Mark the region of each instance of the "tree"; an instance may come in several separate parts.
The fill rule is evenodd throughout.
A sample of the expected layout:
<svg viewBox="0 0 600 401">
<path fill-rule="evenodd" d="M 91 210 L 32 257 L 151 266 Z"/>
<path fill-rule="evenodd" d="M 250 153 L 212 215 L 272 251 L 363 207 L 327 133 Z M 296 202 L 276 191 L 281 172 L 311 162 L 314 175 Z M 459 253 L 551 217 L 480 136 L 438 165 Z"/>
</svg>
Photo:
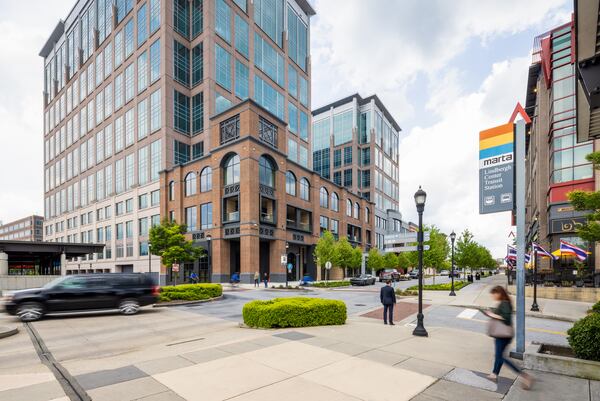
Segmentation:
<svg viewBox="0 0 600 401">
<path fill-rule="evenodd" d="M 477 266 L 480 259 L 480 254 L 479 245 L 474 241 L 472 233 L 467 229 L 465 229 L 459 238 L 456 243 L 455 260 L 456 266 L 460 267 L 464 269 L 468 268 L 472 269 Z"/>
<path fill-rule="evenodd" d="M 202 247 L 195 247 L 191 241 L 185 239 L 185 234 L 187 230 L 186 226 L 177 224 L 177 223 L 164 220 L 160 225 L 152 227 L 149 233 L 150 246 L 149 250 L 151 254 L 161 257 L 161 262 L 164 266 L 171 267 L 174 263 L 185 262 L 191 262 L 196 260 L 203 254 L 204 250 Z"/>
<path fill-rule="evenodd" d="M 384 264 L 384 259 L 383 257 L 377 248 L 371 248 L 368 253 L 367 262 L 367 268 L 371 269 L 374 273 L 383 268 Z"/>
<path fill-rule="evenodd" d="M 362 256 L 363 252 L 361 248 L 357 247 L 354 247 L 352 253 L 351 263 L 350 267 L 353 271 L 353 274 L 355 274 L 355 270 L 361 268 L 362 262 Z"/>
<path fill-rule="evenodd" d="M 334 248 L 334 258 L 336 262 L 335 264 L 340 267 L 344 270 L 344 276 L 346 273 L 346 269 L 351 267 L 353 262 L 353 247 L 349 242 L 346 237 L 342 237 L 336 244 Z"/>
<path fill-rule="evenodd" d="M 395 253 L 389 252 L 385 254 L 384 259 L 384 267 L 387 269 L 394 269 L 398 267 L 399 261 L 398 257 Z"/>
<path fill-rule="evenodd" d="M 325 267 L 326 262 L 330 262 L 335 265 L 335 253 L 336 244 L 335 239 L 332 233 L 328 231 L 325 231 L 322 237 L 318 240 L 314 251 L 314 255 L 316 263 L 321 267 Z"/>
<path fill-rule="evenodd" d="M 443 267 L 444 262 L 447 258 L 450 250 L 450 247 L 448 243 L 446 234 L 441 233 L 439 229 L 435 226 L 425 227 L 424 231 L 430 233 L 430 240 L 423 245 L 429 245 L 430 249 L 423 252 L 423 266 L 433 268 L 437 270 Z M 408 253 L 407 257 L 410 265 L 414 266 L 418 266 L 418 251 Z"/>
<path fill-rule="evenodd" d="M 402 273 L 406 273 L 408 270 L 412 265 L 411 261 L 407 253 L 406 252 L 402 252 L 398 254 L 398 266 L 402 269 Z"/>
<path fill-rule="evenodd" d="M 567 196 L 576 211 L 592 212 L 587 214 L 587 221 L 577 227 L 577 234 L 584 240 L 593 244 L 595 242 L 600 241 L 600 192 L 598 191 L 593 192 L 589 191 L 576 190 L 569 193 Z M 586 159 L 591 162 L 596 170 L 600 170 L 600 152 L 594 152 L 587 155 Z"/>
</svg>

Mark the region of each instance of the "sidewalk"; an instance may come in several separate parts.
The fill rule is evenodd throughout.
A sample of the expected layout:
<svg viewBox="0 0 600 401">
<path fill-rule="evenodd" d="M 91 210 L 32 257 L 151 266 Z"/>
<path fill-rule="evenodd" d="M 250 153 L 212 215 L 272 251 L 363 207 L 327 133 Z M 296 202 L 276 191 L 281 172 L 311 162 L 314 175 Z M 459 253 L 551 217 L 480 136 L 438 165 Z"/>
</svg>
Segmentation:
<svg viewBox="0 0 600 401">
<path fill-rule="evenodd" d="M 490 297 L 490 290 L 493 286 L 506 284 L 506 277 L 502 275 L 496 275 L 473 283 L 456 292 L 456 297 L 450 297 L 446 291 L 424 291 L 424 299 L 427 299 L 427 303 L 434 304 L 438 304 L 469 308 L 475 308 L 480 309 L 494 307 L 496 302 Z M 568 321 L 573 322 L 578 320 L 586 316 L 587 312 L 593 304 L 589 303 L 561 300 L 539 298 L 537 300 L 540 312 L 531 312 L 532 298 L 525 298 L 526 316 Z M 416 302 L 416 298 L 407 298 L 404 300 Z M 514 305 L 515 297 L 511 296 Z"/>
</svg>

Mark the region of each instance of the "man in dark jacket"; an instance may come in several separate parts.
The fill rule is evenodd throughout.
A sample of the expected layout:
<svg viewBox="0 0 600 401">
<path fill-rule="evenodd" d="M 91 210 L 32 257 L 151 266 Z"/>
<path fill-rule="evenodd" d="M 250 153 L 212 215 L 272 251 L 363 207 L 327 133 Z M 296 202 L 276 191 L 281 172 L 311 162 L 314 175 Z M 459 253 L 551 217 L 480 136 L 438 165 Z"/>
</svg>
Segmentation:
<svg viewBox="0 0 600 401">
<path fill-rule="evenodd" d="M 390 325 L 394 325 L 393 320 L 393 315 L 394 305 L 396 302 L 396 298 L 394 290 L 391 285 L 391 280 L 386 280 L 386 286 L 382 287 L 380 293 L 380 300 L 384 307 L 383 314 L 384 324 L 388 324 L 388 319 Z"/>
</svg>

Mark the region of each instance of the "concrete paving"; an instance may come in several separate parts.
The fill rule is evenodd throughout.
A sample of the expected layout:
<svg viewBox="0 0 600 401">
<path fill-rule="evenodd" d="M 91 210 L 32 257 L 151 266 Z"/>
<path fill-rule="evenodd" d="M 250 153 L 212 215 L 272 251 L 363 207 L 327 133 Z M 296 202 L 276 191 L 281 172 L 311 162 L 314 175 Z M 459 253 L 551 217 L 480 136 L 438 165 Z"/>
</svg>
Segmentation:
<svg viewBox="0 0 600 401">
<path fill-rule="evenodd" d="M 412 336 L 414 315 L 394 326 L 385 326 L 375 319 L 360 317 L 364 311 L 377 306 L 377 294 L 373 291 L 323 291 L 317 295 L 345 300 L 351 311 L 346 325 L 278 330 L 256 330 L 239 327 L 238 308 L 243 302 L 258 297 L 271 297 L 271 291 L 237 290 L 228 293 L 230 301 L 189 307 L 146 309 L 134 317 L 109 314 L 45 319 L 33 325 L 57 361 L 73 376 L 93 400 L 127 401 L 132 400 L 281 400 L 415 400 L 420 401 L 511 400 L 569 400 L 598 401 L 599 383 L 562 376 L 539 374 L 539 381 L 531 392 L 523 392 L 511 371 L 503 369 L 499 386 L 483 378 L 491 367 L 493 356 L 492 340 L 474 326 L 428 325 L 429 338 Z M 67 399 L 61 386 L 47 367 L 42 364 L 26 332 L 22 331 L 16 335 L 2 340 L 0 351 L 0 400 L 54 401 Z M 431 318 L 436 309 L 442 315 L 452 309 L 454 321 L 461 309 L 435 303 L 427 313 Z M 579 390 L 577 398 L 557 398 L 570 388 L 587 389 L 587 394 Z M 15 323 L 7 317 L 0 315 L 0 323 Z"/>
</svg>

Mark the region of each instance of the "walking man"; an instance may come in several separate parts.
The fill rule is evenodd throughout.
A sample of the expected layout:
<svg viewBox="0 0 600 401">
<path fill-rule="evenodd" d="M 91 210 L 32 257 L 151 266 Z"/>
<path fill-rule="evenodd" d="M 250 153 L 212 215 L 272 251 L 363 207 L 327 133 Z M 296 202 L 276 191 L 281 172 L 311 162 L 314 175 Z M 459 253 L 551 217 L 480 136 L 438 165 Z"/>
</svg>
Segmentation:
<svg viewBox="0 0 600 401">
<path fill-rule="evenodd" d="M 380 300 L 384 307 L 383 314 L 384 324 L 388 325 L 388 319 L 390 325 L 394 325 L 393 320 L 393 315 L 394 305 L 396 302 L 396 298 L 394 290 L 391 285 L 391 281 L 387 280 L 385 286 L 381 288 L 380 295 Z"/>
<path fill-rule="evenodd" d="M 264 287 L 267 288 L 268 286 L 268 273 L 266 272 L 265 271 L 263 279 L 264 283 Z"/>
</svg>

